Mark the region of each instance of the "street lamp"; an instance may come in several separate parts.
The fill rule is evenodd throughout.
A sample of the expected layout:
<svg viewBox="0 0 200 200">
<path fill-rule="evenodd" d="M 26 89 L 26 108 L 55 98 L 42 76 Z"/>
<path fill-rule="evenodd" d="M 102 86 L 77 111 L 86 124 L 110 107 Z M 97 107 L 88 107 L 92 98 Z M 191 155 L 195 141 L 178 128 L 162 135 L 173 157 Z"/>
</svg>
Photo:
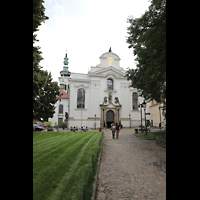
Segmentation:
<svg viewBox="0 0 200 200">
<path fill-rule="evenodd" d="M 160 126 L 160 132 L 161 130 L 161 108 L 163 107 L 159 106 L 160 119 L 159 128 Z"/>
<path fill-rule="evenodd" d="M 60 107 L 61 97 L 63 94 L 60 89 L 59 99 L 58 112 L 58 132 L 59 130 L 59 119 Z"/>
<path fill-rule="evenodd" d="M 94 122 L 95 129 L 96 131 L 96 114 L 94 115 L 95 119 L 95 124 Z"/>
<path fill-rule="evenodd" d="M 139 104 L 138 107 L 140 107 L 141 113 L 141 130 L 143 133 L 142 122 L 142 110 L 143 104 Z"/>
<path fill-rule="evenodd" d="M 142 104 L 143 104 L 145 116 L 145 128 L 146 134 L 147 136 L 147 131 L 146 118 L 146 104 L 145 99 Z"/>
<path fill-rule="evenodd" d="M 69 109 L 70 99 L 68 101 L 68 117 L 67 121 L 68 129 L 68 136 L 69 134 Z M 68 82 L 67 89 L 67 93 L 69 97 L 70 98 L 69 90 L 70 91 L 69 83 Z M 69 80 L 70 80 L 70 79 L 69 78 Z"/>
</svg>

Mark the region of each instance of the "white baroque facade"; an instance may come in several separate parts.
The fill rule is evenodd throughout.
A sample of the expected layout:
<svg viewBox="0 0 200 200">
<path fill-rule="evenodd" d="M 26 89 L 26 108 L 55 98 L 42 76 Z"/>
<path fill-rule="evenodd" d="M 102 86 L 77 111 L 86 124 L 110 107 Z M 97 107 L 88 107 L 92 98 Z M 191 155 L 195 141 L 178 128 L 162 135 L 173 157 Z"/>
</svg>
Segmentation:
<svg viewBox="0 0 200 200">
<path fill-rule="evenodd" d="M 61 100 L 60 104 L 63 103 L 64 108 L 63 112 L 67 112 L 69 117 L 66 120 L 64 113 L 59 115 L 58 110 L 59 103 L 56 104 L 57 108 L 53 118 L 48 120 L 54 122 L 54 121 L 58 122 L 58 118 L 63 118 L 63 122 L 65 121 L 70 126 L 79 126 L 77 127 L 86 126 L 89 128 L 103 128 L 105 123 L 109 127 L 112 122 L 117 123 L 121 122 L 124 127 L 131 127 L 140 126 L 141 122 L 141 113 L 137 105 L 143 102 L 144 98 L 140 97 L 136 88 L 129 87 L 130 83 L 124 76 L 126 71 L 120 66 L 120 58 L 117 54 L 113 53 L 111 49 L 105 53 L 100 56 L 100 63 L 96 66 L 91 67 L 90 71 L 86 74 L 76 73 L 71 73 L 71 76 L 62 76 L 58 78 L 61 86 L 64 90 L 69 96 L 65 101 Z M 142 115 L 143 121 L 144 119 L 144 111 L 142 111 Z M 148 107 L 147 110 L 148 113 Z"/>
</svg>

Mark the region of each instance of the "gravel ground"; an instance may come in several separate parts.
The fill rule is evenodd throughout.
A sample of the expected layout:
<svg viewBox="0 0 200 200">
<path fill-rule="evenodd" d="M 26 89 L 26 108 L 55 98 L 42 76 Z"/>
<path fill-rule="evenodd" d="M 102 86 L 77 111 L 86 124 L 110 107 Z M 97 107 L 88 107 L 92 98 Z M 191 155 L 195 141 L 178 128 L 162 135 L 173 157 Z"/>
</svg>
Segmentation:
<svg viewBox="0 0 200 200">
<path fill-rule="evenodd" d="M 112 139 L 111 130 L 105 130 L 102 154 L 99 171 L 98 178 L 97 192 L 96 199 L 99 200 L 125 200 L 123 199 L 140 200 L 146 199 L 165 200 L 166 198 L 166 149 L 163 148 L 157 145 L 154 140 L 146 140 L 133 136 L 133 129 L 121 129 L 119 135 L 119 139 Z"/>
</svg>

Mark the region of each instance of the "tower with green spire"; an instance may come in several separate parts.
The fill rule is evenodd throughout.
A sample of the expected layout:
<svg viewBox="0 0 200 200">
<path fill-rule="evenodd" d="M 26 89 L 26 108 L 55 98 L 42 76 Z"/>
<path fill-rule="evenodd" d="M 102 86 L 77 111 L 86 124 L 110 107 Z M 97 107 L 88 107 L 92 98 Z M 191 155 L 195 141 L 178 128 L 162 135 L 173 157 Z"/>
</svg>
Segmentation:
<svg viewBox="0 0 200 200">
<path fill-rule="evenodd" d="M 69 58 L 67 56 L 67 51 L 66 54 L 64 58 L 64 63 L 63 61 L 64 64 L 63 69 L 64 70 L 60 71 L 60 75 L 63 76 L 63 75 L 67 77 L 70 77 L 71 73 L 68 69 L 68 65 L 69 61 L 68 63 Z"/>
</svg>

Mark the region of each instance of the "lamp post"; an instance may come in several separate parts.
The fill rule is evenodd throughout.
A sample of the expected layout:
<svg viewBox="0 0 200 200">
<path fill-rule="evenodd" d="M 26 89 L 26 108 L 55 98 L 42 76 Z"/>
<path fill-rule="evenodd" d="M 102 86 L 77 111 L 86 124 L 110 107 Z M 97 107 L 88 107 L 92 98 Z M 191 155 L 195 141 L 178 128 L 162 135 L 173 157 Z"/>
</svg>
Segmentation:
<svg viewBox="0 0 200 200">
<path fill-rule="evenodd" d="M 59 114 L 60 112 L 59 113 L 60 108 L 61 96 L 64 94 L 60 92 L 62 91 L 60 89 L 59 99 L 58 112 L 58 132 L 59 130 Z"/>
<path fill-rule="evenodd" d="M 147 131 L 146 118 L 146 104 L 145 99 L 143 103 L 142 103 L 144 108 L 145 118 L 145 130 L 147 136 Z"/>
<path fill-rule="evenodd" d="M 96 114 L 94 115 L 95 119 L 95 124 L 94 122 L 95 129 L 96 131 Z"/>
<path fill-rule="evenodd" d="M 103 110 L 103 128 L 104 126 L 104 108 Z"/>
<path fill-rule="evenodd" d="M 160 119 L 160 125 L 159 123 L 160 130 L 161 132 L 161 106 L 159 106 Z"/>
<path fill-rule="evenodd" d="M 118 125 L 119 123 L 119 108 L 118 110 Z"/>
<path fill-rule="evenodd" d="M 138 107 L 140 107 L 141 113 L 141 130 L 143 134 L 142 121 L 142 110 L 143 104 L 139 104 Z"/>
<path fill-rule="evenodd" d="M 68 129 L 68 136 L 69 134 L 69 109 L 70 99 L 68 101 L 68 117 L 67 121 Z M 69 84 L 68 82 L 67 89 L 67 93 L 69 97 L 70 98 L 69 92 L 70 90 Z"/>
</svg>

